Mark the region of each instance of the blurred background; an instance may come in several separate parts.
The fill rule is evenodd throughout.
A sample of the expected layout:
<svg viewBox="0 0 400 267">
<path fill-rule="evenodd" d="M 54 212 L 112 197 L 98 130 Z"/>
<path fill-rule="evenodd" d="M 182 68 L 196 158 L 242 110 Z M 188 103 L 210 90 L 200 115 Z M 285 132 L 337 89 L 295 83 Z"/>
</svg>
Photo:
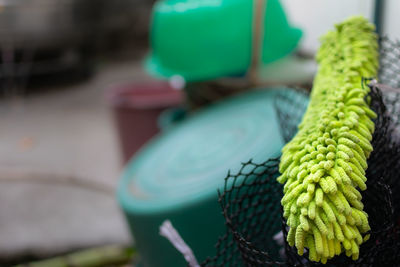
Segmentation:
<svg viewBox="0 0 400 267">
<path fill-rule="evenodd" d="M 0 0 L 0 267 L 38 261 L 70 255 L 73 259 L 90 258 L 88 262 L 73 266 L 121 266 L 132 262 L 131 244 L 135 244 L 115 194 L 121 174 L 132 155 L 152 137 L 185 121 L 190 114 L 207 108 L 210 104 L 253 87 L 284 85 L 298 86 L 310 89 L 316 68 L 314 56 L 319 46 L 319 37 L 336 23 L 352 15 L 363 15 L 377 24 L 378 33 L 400 40 L 400 19 L 396 11 L 400 9 L 400 2 L 395 0 L 295 0 L 267 1 L 265 15 L 264 33 L 259 36 L 251 34 L 252 19 L 243 24 L 232 22 L 246 20 L 230 6 L 224 11 L 224 1 L 205 1 L 211 5 L 206 8 L 195 1 L 112 0 Z M 208 15 L 208 9 L 221 5 L 221 10 L 216 9 L 201 31 L 195 22 Z M 225 35 L 214 32 L 228 8 Z M 200 40 L 216 38 L 214 51 L 203 45 Z M 254 44 L 264 37 L 268 53 Z M 219 57 L 221 51 L 231 50 L 234 56 Z M 236 43 L 239 52 L 246 51 L 243 56 L 229 47 Z M 197 43 L 202 51 L 201 55 L 192 52 Z M 257 59 L 251 51 L 260 51 L 262 59 Z M 281 3 L 274 12 L 272 2 Z M 239 31 L 248 35 L 235 37 Z"/>
</svg>

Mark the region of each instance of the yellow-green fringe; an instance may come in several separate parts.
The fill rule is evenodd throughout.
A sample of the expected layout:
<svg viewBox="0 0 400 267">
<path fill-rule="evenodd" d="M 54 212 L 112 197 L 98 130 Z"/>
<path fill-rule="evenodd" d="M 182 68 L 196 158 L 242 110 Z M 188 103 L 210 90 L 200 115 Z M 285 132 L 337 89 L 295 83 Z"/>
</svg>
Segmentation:
<svg viewBox="0 0 400 267">
<path fill-rule="evenodd" d="M 319 67 L 311 95 L 310 103 L 299 127 L 298 133 L 282 150 L 279 183 L 285 183 L 284 196 L 280 202 L 284 207 L 284 215 L 290 228 L 288 241 L 291 246 L 295 245 L 302 256 L 304 248 L 309 248 L 309 260 L 325 263 L 331 258 L 344 252 L 355 261 L 359 256 L 359 247 L 365 238 L 361 235 L 369 230 L 368 215 L 364 212 L 359 190 L 366 190 L 365 171 L 367 167 L 367 160 L 372 150 L 371 141 L 374 130 L 374 124 L 372 120 L 377 116 L 370 108 L 366 100 L 370 88 L 361 86 L 361 77 L 376 77 L 378 67 L 378 46 L 374 26 L 362 17 L 353 17 L 335 26 L 335 30 L 327 33 L 322 39 L 322 44 L 317 56 Z"/>
</svg>

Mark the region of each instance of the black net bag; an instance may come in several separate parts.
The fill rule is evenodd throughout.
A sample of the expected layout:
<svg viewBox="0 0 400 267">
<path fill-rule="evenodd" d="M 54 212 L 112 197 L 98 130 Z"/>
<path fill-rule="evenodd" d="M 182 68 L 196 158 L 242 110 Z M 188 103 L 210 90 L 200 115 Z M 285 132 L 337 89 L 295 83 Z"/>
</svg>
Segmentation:
<svg viewBox="0 0 400 267">
<path fill-rule="evenodd" d="M 378 76 L 381 83 L 389 86 L 393 88 L 400 88 L 400 41 L 395 41 L 391 40 L 387 37 L 382 37 L 379 42 L 380 48 L 380 67 Z"/>
<path fill-rule="evenodd" d="M 395 89 L 400 83 L 400 55 L 399 44 L 385 38 L 381 40 L 382 54 L 381 58 L 380 83 L 373 80 L 364 80 L 362 85 L 371 87 L 370 97 L 372 109 L 378 114 L 375 124 L 376 128 L 373 137 L 372 143 L 374 150 L 368 160 L 368 168 L 366 172 L 368 190 L 362 192 L 365 210 L 369 215 L 369 222 L 371 227 L 369 240 L 360 246 L 360 256 L 358 260 L 354 261 L 342 254 L 328 261 L 326 265 L 309 261 L 307 251 L 303 256 L 299 256 L 296 249 L 288 245 L 286 241 L 288 227 L 282 216 L 280 201 L 283 195 L 282 186 L 275 180 L 279 175 L 279 159 L 271 159 L 261 163 L 250 161 L 243 164 L 239 172 L 234 174 L 229 173 L 226 179 L 224 191 L 220 193 L 219 201 L 226 221 L 227 231 L 225 235 L 220 238 L 216 246 L 216 255 L 203 261 L 202 266 L 214 267 L 223 266 L 400 266 L 400 174 L 398 170 L 400 166 L 400 122 L 399 118 L 400 110 L 400 89 Z M 285 141 L 289 141 L 295 134 L 299 123 L 306 108 L 307 93 L 300 90 L 284 90 L 276 98 L 276 113 L 280 122 L 282 136 Z M 387 49 L 388 45 L 394 45 L 396 49 Z"/>
</svg>

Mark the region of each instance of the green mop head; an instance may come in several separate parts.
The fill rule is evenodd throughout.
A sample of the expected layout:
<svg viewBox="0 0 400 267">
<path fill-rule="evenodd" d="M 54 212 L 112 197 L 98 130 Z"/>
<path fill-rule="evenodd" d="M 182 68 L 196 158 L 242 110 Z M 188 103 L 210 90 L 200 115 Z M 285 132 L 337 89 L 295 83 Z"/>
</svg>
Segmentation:
<svg viewBox="0 0 400 267">
<path fill-rule="evenodd" d="M 363 234 L 370 230 L 368 216 L 364 211 L 359 190 L 365 190 L 367 160 L 372 150 L 371 141 L 374 130 L 374 124 L 372 120 L 377 116 L 370 108 L 367 100 L 369 91 L 368 86 L 361 86 L 362 77 L 376 77 L 378 66 L 378 46 L 374 26 L 362 17 L 353 17 L 335 26 L 335 30 L 326 34 L 322 39 L 322 44 L 317 56 L 319 67 L 312 91 L 309 105 L 296 135 L 282 150 L 279 182 L 284 184 L 284 196 L 281 201 L 284 208 L 284 215 L 290 228 L 287 238 L 288 244 L 296 246 L 299 254 L 303 254 L 304 248 L 308 248 L 310 260 L 324 263 L 344 250 L 347 256 L 355 260 L 359 258 L 359 247 L 369 236 Z"/>
</svg>

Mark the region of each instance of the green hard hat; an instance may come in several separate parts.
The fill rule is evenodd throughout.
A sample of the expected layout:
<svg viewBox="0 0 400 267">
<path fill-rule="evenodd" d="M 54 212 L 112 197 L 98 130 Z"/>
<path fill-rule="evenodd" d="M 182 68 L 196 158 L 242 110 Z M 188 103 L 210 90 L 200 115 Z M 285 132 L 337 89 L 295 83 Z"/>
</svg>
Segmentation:
<svg viewBox="0 0 400 267">
<path fill-rule="evenodd" d="M 241 164 L 250 160 L 259 163 L 280 155 L 280 151 L 283 146 L 279 125 L 273 104 L 277 90 L 260 90 L 242 94 L 215 104 L 190 116 L 182 122 L 156 137 L 135 155 L 125 169 L 118 187 L 118 200 L 125 214 L 134 238 L 143 266 L 154 267 L 187 267 L 182 255 L 163 237 L 159 235 L 159 227 L 163 221 L 169 219 L 185 241 L 192 249 L 199 261 L 215 254 L 215 245 L 219 237 L 227 231 L 218 201 L 217 189 L 223 190 L 228 169 L 235 173 L 241 168 Z"/>
<path fill-rule="evenodd" d="M 234 76 L 243 75 L 250 65 L 252 44 L 253 1 L 247 0 L 163 0 L 156 3 L 153 9 L 152 22 L 150 34 L 152 52 L 145 62 L 146 69 L 153 75 L 161 77 L 170 77 L 176 75 L 180 75 L 188 81 L 198 81 L 212 79 L 225 76 Z M 267 0 L 264 18 L 264 31 L 263 35 L 261 61 L 266 64 L 281 58 L 293 51 L 301 37 L 302 31 L 289 25 L 279 0 Z"/>
</svg>

